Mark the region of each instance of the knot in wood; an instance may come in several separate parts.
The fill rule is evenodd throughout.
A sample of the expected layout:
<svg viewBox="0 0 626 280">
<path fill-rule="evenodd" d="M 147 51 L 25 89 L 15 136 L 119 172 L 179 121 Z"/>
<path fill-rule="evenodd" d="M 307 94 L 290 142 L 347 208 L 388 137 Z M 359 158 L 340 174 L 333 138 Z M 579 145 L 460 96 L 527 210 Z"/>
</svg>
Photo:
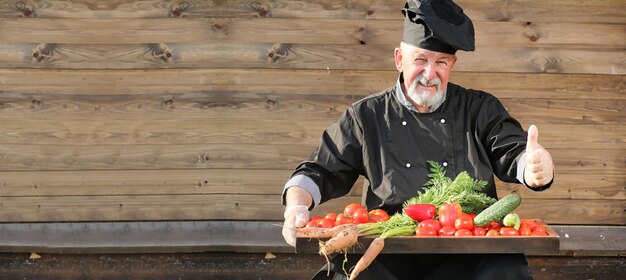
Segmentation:
<svg viewBox="0 0 626 280">
<path fill-rule="evenodd" d="M 184 11 L 186 11 L 190 6 L 190 4 L 186 1 L 177 1 L 176 3 L 172 4 L 172 6 L 170 8 L 170 16 L 179 17 L 181 17 Z"/>
<path fill-rule="evenodd" d="M 32 4 L 28 3 L 24 3 L 23 1 L 18 1 L 20 2 L 15 3 L 15 7 L 21 12 L 24 17 L 32 17 L 34 16 Z"/>
<path fill-rule="evenodd" d="M 173 59 L 173 52 L 171 48 L 165 44 L 164 43 L 161 43 L 157 44 L 150 44 L 149 47 L 150 50 L 152 55 L 155 59 L 160 60 L 164 62 L 171 62 Z"/>
<path fill-rule="evenodd" d="M 374 12 L 375 11 L 369 10 L 365 13 L 369 16 L 371 16 Z"/>
<path fill-rule="evenodd" d="M 174 102 L 172 98 L 171 98 L 164 100 L 162 103 L 163 107 L 172 107 L 173 103 Z"/>
<path fill-rule="evenodd" d="M 56 47 L 55 44 L 40 43 L 42 44 L 39 44 L 33 49 L 32 53 L 33 61 L 38 63 L 41 62 L 49 60 L 54 54 L 54 51 Z"/>
<path fill-rule="evenodd" d="M 40 108 L 42 105 L 42 101 L 36 98 L 33 98 L 31 101 L 31 108 L 36 109 L 36 108 Z"/>
<path fill-rule="evenodd" d="M 263 5 L 256 1 L 254 1 L 250 3 L 250 8 L 258 13 L 259 16 L 264 17 L 268 17 L 270 13 L 269 12 L 269 8 L 265 5 Z"/>
<path fill-rule="evenodd" d="M 198 162 L 200 163 L 204 163 L 209 161 L 210 159 L 209 155 L 207 154 L 209 153 L 204 152 L 202 153 L 198 156 Z"/>
<path fill-rule="evenodd" d="M 271 62 L 275 62 L 279 60 L 284 59 L 288 54 L 290 46 L 287 44 L 276 43 L 268 51 L 267 56 L 269 61 Z"/>
</svg>

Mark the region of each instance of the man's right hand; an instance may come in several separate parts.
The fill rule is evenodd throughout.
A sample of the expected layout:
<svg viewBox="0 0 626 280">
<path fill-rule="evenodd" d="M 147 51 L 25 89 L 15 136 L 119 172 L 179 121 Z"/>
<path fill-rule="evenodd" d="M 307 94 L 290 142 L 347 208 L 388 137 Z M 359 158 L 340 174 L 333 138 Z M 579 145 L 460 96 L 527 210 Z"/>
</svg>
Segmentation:
<svg viewBox="0 0 626 280">
<path fill-rule="evenodd" d="M 284 216 L 285 220 L 283 225 L 282 234 L 286 242 L 290 245 L 295 247 L 296 239 L 296 228 L 301 228 L 305 226 L 309 219 L 309 213 L 308 206 L 302 205 L 290 205 L 285 208 Z"/>
</svg>

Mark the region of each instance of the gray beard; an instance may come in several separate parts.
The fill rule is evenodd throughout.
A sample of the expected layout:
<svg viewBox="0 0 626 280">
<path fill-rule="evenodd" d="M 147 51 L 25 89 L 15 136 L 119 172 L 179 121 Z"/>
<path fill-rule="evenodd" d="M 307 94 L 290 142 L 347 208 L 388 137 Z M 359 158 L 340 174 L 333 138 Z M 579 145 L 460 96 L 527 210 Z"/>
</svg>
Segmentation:
<svg viewBox="0 0 626 280">
<path fill-rule="evenodd" d="M 416 78 L 411 85 L 407 89 L 407 96 L 416 104 L 420 106 L 429 108 L 432 106 L 441 102 L 443 98 L 443 92 L 441 89 L 441 85 L 439 84 L 436 85 L 437 89 L 435 93 L 431 95 L 429 91 L 423 90 L 417 90 L 417 86 L 420 79 Z"/>
</svg>

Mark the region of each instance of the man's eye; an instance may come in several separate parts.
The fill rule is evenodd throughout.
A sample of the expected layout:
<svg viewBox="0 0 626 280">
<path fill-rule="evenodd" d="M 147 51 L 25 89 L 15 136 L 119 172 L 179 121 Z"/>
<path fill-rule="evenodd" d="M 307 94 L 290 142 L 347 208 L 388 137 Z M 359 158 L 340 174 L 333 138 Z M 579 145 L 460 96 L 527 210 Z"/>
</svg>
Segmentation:
<svg viewBox="0 0 626 280">
<path fill-rule="evenodd" d="M 439 61 L 438 60 L 437 65 L 442 66 L 447 66 L 448 64 L 448 62 L 446 61 Z"/>
<path fill-rule="evenodd" d="M 426 63 L 427 61 L 426 59 L 422 58 L 416 58 L 415 61 L 421 64 Z"/>
</svg>

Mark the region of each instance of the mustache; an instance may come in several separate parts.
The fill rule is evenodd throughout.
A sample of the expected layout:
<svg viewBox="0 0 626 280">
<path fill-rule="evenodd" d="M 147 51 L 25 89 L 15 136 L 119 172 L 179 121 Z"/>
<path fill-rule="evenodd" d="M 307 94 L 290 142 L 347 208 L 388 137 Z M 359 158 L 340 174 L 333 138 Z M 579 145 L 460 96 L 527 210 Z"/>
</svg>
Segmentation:
<svg viewBox="0 0 626 280">
<path fill-rule="evenodd" d="M 441 82 L 439 78 L 438 77 L 434 77 L 434 78 L 429 80 L 425 77 L 421 75 L 417 77 L 416 77 L 411 84 L 411 88 L 416 89 L 419 83 L 420 84 L 424 86 L 436 86 L 438 91 L 441 91 Z"/>
<path fill-rule="evenodd" d="M 439 78 L 437 77 L 432 78 L 434 79 L 430 79 L 430 80 L 425 77 L 421 75 L 415 79 L 414 83 L 417 82 L 425 86 L 438 86 L 438 88 L 441 84 L 441 82 Z"/>
</svg>

